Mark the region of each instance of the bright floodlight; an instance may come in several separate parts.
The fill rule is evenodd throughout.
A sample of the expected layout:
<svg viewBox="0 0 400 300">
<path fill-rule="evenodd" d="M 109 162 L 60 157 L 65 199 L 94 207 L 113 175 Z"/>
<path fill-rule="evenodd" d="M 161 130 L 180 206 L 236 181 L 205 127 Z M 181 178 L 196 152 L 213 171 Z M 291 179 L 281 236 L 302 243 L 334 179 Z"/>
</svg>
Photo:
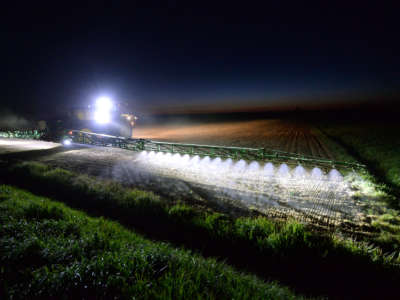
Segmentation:
<svg viewBox="0 0 400 300">
<path fill-rule="evenodd" d="M 109 111 L 103 111 L 99 110 L 95 112 L 95 120 L 99 123 L 104 124 L 109 123 L 111 119 Z"/>
<path fill-rule="evenodd" d="M 112 103 L 111 100 L 107 97 L 101 97 L 97 99 L 96 104 L 96 108 L 97 110 L 106 111 L 110 111 L 112 107 Z"/>
<path fill-rule="evenodd" d="M 111 119 L 111 114 L 110 112 L 113 106 L 111 100 L 107 97 L 101 97 L 97 99 L 96 104 L 96 109 L 94 117 L 97 122 L 103 124 L 109 123 Z"/>
<path fill-rule="evenodd" d="M 69 139 L 64 139 L 63 142 L 64 145 L 67 146 L 71 145 L 71 140 Z"/>
</svg>

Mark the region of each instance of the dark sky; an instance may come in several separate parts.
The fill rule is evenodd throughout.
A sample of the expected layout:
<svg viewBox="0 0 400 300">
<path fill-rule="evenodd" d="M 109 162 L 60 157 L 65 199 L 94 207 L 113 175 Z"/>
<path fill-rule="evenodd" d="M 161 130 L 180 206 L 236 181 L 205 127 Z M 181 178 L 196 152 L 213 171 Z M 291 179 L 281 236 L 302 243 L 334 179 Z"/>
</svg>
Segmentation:
<svg viewBox="0 0 400 300">
<path fill-rule="evenodd" d="M 387 98 L 398 94 L 400 79 L 400 54 L 398 7 L 379 3 L 372 6 L 366 2 L 347 1 L 342 5 L 335 1 L 321 1 L 317 6 L 296 1 L 276 1 L 281 4 L 248 1 L 224 2 L 187 1 L 182 5 L 176 1 L 133 1 L 125 8 L 110 1 L 103 5 L 101 1 L 83 2 L 79 5 L 69 7 L 18 3 L 2 11 L 1 46 L 2 84 L 5 92 L 1 99 L 5 106 L 36 112 L 40 110 L 51 111 L 73 105 L 88 104 L 100 95 L 107 95 L 116 100 L 128 101 L 140 111 L 162 111 L 209 109 L 232 109 L 254 107 L 292 107 L 310 104 L 318 106 L 349 101 Z"/>
</svg>

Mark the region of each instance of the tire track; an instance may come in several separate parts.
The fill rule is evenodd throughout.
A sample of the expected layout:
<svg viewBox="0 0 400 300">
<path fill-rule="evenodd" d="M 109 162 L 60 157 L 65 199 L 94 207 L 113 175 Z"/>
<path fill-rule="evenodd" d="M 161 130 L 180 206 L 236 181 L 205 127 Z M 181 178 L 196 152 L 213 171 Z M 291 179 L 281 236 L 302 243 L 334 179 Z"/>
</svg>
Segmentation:
<svg viewBox="0 0 400 300">
<path fill-rule="evenodd" d="M 332 159 L 334 158 L 330 151 L 324 146 L 318 138 L 313 135 L 310 135 L 313 139 L 318 147 L 318 149 L 321 155 L 321 157 L 325 158 Z"/>
<path fill-rule="evenodd" d="M 304 140 L 306 141 L 307 145 L 307 147 L 309 151 L 308 151 L 311 156 L 317 156 L 315 152 L 315 151 L 311 145 L 310 140 L 310 139 L 303 131 Z"/>
</svg>

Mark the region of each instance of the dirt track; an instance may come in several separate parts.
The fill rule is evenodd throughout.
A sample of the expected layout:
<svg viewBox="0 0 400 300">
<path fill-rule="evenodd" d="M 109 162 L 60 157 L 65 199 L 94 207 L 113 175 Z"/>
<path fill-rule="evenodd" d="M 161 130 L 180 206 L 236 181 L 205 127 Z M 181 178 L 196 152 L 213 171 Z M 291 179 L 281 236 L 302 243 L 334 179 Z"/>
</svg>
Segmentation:
<svg viewBox="0 0 400 300">
<path fill-rule="evenodd" d="M 279 120 L 258 120 L 254 121 L 250 121 L 219 123 L 190 125 L 181 126 L 173 125 L 145 127 L 134 129 L 134 137 L 164 141 L 194 143 L 231 146 L 256 147 L 262 147 L 326 158 L 334 158 L 333 154 L 317 137 L 306 124 L 298 122 Z"/>
</svg>

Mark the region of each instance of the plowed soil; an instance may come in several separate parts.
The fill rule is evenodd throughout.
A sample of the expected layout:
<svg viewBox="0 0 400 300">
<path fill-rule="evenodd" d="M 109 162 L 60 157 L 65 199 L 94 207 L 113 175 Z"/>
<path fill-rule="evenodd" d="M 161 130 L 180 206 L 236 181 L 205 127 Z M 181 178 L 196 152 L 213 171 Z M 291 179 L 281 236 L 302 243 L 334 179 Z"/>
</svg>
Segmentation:
<svg viewBox="0 0 400 300">
<path fill-rule="evenodd" d="M 206 144 L 214 145 L 235 146 L 269 148 L 284 151 L 300 153 L 301 154 L 333 159 L 334 155 L 318 138 L 311 130 L 308 125 L 300 122 L 277 120 L 258 120 L 254 121 L 232 122 L 177 126 L 179 125 L 169 125 L 145 127 L 139 127 L 134 130 L 134 137 L 163 141 Z"/>
</svg>

